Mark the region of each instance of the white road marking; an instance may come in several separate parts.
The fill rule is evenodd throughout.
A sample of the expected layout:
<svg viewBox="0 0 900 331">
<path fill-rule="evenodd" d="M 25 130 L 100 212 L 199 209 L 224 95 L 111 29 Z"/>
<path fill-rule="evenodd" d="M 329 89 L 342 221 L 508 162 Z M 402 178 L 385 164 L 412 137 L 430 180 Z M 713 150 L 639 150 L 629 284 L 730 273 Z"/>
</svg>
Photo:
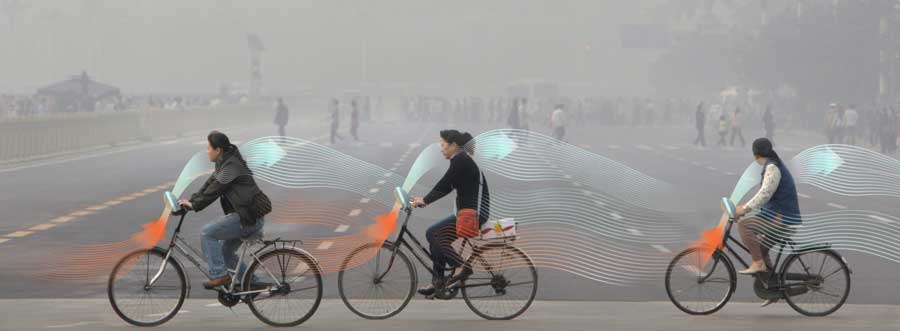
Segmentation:
<svg viewBox="0 0 900 331">
<path fill-rule="evenodd" d="M 157 314 L 149 314 L 145 316 L 152 317 L 160 317 L 165 315 L 169 313 L 159 313 Z M 190 313 L 190 311 L 188 310 L 181 309 L 175 314 L 177 315 L 185 313 Z"/>
<path fill-rule="evenodd" d="M 635 235 L 639 236 L 643 236 L 643 233 L 636 229 L 628 229 L 628 231 Z"/>
<path fill-rule="evenodd" d="M 14 238 L 18 238 L 23 237 L 29 235 L 33 233 L 32 231 L 15 231 L 17 232 L 10 233 L 4 236 Z"/>
<path fill-rule="evenodd" d="M 106 202 L 103 204 L 109 207 L 110 206 L 114 206 L 122 203 L 122 201 L 118 200 L 111 200 Z"/>
<path fill-rule="evenodd" d="M 894 223 L 894 221 L 877 215 L 869 215 L 870 218 L 880 221 L 884 223 Z"/>
<path fill-rule="evenodd" d="M 397 166 L 395 166 L 391 168 L 388 170 L 392 171 L 392 172 L 397 170 Z"/>
<path fill-rule="evenodd" d="M 364 204 L 367 203 L 372 199 L 368 198 L 361 198 L 359 202 Z"/>
<path fill-rule="evenodd" d="M 418 147 L 422 145 L 419 143 L 411 143 L 407 145 L 411 148 L 413 148 Z"/>
<path fill-rule="evenodd" d="M 85 208 L 86 210 L 95 211 L 102 210 L 108 208 L 108 206 L 104 205 L 96 205 L 94 206 L 93 206 Z"/>
<path fill-rule="evenodd" d="M 92 324 L 100 324 L 100 322 L 90 321 L 91 322 L 85 321 L 81 321 L 74 323 L 68 324 L 54 325 L 46 326 L 46 328 L 68 328 L 82 326 Z"/>
<path fill-rule="evenodd" d="M 56 223 L 65 223 L 75 219 L 75 217 L 67 216 L 61 216 L 51 220 L 51 222 Z"/>
<path fill-rule="evenodd" d="M 589 196 L 593 195 L 592 194 L 592 192 L 587 190 L 582 190 L 582 194 Z"/>
<path fill-rule="evenodd" d="M 828 202 L 830 203 L 827 203 L 828 206 L 839 209 L 847 209 L 847 207 L 839 204 Z"/>
<path fill-rule="evenodd" d="M 349 225 L 339 225 L 334 231 L 334 232 L 339 233 L 345 232 L 349 229 Z"/>
<path fill-rule="evenodd" d="M 624 218 L 620 215 L 614 212 L 610 212 L 609 215 L 613 218 L 617 220 L 620 220 Z"/>
<path fill-rule="evenodd" d="M 581 144 L 578 146 L 584 149 L 590 149 L 591 147 L 591 145 L 587 144 Z"/>
<path fill-rule="evenodd" d="M 563 177 L 566 179 L 571 179 L 572 177 L 571 175 L 567 174 L 566 173 Z"/>
<path fill-rule="evenodd" d="M 705 169 L 707 169 L 711 171 L 716 171 L 717 169 L 715 167 L 709 166 Z"/>
<path fill-rule="evenodd" d="M 660 145 L 664 148 L 670 150 L 678 150 L 679 148 L 680 147 L 669 145 Z"/>
<path fill-rule="evenodd" d="M 217 303 L 212 303 L 204 305 L 204 307 L 221 307 L 222 305 L 220 303 L 216 302 Z"/>
<path fill-rule="evenodd" d="M 650 246 L 652 247 L 663 253 L 667 253 L 667 254 L 671 253 L 671 251 L 662 245 L 654 244 Z"/>
<path fill-rule="evenodd" d="M 699 166 L 701 165 L 700 163 L 696 161 L 692 161 L 691 164 L 695 166 Z"/>
<path fill-rule="evenodd" d="M 802 198 L 809 199 L 812 197 L 808 195 L 803 193 L 797 193 L 798 196 Z"/>
<path fill-rule="evenodd" d="M 361 213 L 361 209 L 352 209 L 348 215 L 348 216 L 352 217 L 359 216 Z"/>
<path fill-rule="evenodd" d="M 676 160 L 681 161 L 685 161 L 686 159 L 682 157 L 677 157 Z"/>
<path fill-rule="evenodd" d="M 372 194 L 377 193 L 379 190 L 379 188 L 373 188 L 369 190 L 369 193 Z"/>
<path fill-rule="evenodd" d="M 160 143 L 160 145 L 171 145 L 179 142 L 177 141 L 179 140 L 168 140 L 170 141 L 165 141 Z"/>
<path fill-rule="evenodd" d="M 387 172 L 389 173 L 385 173 L 384 176 L 385 177 L 389 177 L 394 173 L 390 172 Z"/>
<path fill-rule="evenodd" d="M 377 185 L 382 185 L 386 183 L 386 180 L 379 180 L 377 183 Z"/>
<path fill-rule="evenodd" d="M 640 144 L 635 147 L 642 150 L 652 151 L 653 149 L 652 147 L 642 144 Z"/>
<path fill-rule="evenodd" d="M 617 149 L 622 148 L 618 145 L 612 144 L 607 146 L 609 147 L 607 148 L 613 149 Z"/>
<path fill-rule="evenodd" d="M 333 246 L 333 242 L 331 241 L 323 241 L 317 248 L 317 250 L 326 250 Z"/>
<path fill-rule="evenodd" d="M 49 229 L 57 226 L 57 224 L 51 223 L 46 223 L 42 224 L 39 224 L 32 227 L 27 230 L 34 231 L 47 230 Z"/>
<path fill-rule="evenodd" d="M 732 172 L 724 172 L 724 174 L 730 176 L 734 175 L 734 173 Z"/>
<path fill-rule="evenodd" d="M 0 243 L 5 243 L 3 242 L 9 241 L 9 239 L 1 238 L 0 239 Z"/>
<path fill-rule="evenodd" d="M 607 205 L 603 202 L 599 200 L 595 200 L 595 204 L 596 202 L 599 205 L 604 206 Z"/>
<path fill-rule="evenodd" d="M 580 182 L 576 181 L 571 183 L 573 184 L 572 185 L 576 187 L 580 187 L 583 185 Z"/>
<path fill-rule="evenodd" d="M 76 211 L 69 214 L 69 215 L 74 216 L 85 216 L 93 214 L 93 212 L 85 210 L 79 210 L 81 211 Z"/>
</svg>

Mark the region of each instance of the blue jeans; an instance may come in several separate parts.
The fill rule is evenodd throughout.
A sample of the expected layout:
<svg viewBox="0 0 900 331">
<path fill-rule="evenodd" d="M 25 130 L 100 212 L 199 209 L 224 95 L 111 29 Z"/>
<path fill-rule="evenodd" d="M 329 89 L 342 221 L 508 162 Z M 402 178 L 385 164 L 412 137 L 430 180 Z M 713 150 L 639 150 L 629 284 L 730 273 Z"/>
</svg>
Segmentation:
<svg viewBox="0 0 900 331">
<path fill-rule="evenodd" d="M 435 224 L 430 227 L 426 232 L 426 238 L 430 245 L 430 251 L 433 262 L 433 283 L 444 278 L 445 266 L 449 265 L 452 269 L 462 265 L 462 259 L 453 248 L 451 244 L 457 239 L 456 228 L 457 215 L 451 215 Z"/>
<path fill-rule="evenodd" d="M 239 213 L 231 213 L 221 217 L 216 221 L 206 224 L 202 229 L 201 247 L 208 264 L 208 270 L 211 278 L 218 278 L 227 275 L 227 269 L 235 269 L 238 261 L 238 257 L 235 253 L 242 243 L 241 238 L 252 235 L 261 230 L 264 224 L 264 219 L 260 218 L 254 226 L 245 228 L 241 226 Z M 241 263 L 239 270 L 237 279 L 241 279 L 246 267 L 246 263 Z"/>
</svg>

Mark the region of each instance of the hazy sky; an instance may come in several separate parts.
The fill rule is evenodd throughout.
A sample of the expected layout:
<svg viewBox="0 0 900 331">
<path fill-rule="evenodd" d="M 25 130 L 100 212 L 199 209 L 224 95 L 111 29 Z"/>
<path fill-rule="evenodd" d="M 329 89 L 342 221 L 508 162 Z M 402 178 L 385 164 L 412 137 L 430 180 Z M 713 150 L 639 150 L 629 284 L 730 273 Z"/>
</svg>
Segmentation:
<svg viewBox="0 0 900 331">
<path fill-rule="evenodd" d="M 257 33 L 267 48 L 263 55 L 264 87 L 271 91 L 287 91 L 305 87 L 354 88 L 361 82 L 435 84 L 462 90 L 502 85 L 520 79 L 544 79 L 564 82 L 591 81 L 603 88 L 638 89 L 647 87 L 647 65 L 657 56 L 655 51 L 621 49 L 618 37 L 618 24 L 648 22 L 653 1 L 605 0 L 564 1 L 501 0 L 428 1 L 424 0 L 330 1 L 284 0 L 280 1 L 170 0 L 21 0 L 11 23 L 9 6 L 0 7 L 2 22 L 0 29 L 0 91 L 25 92 L 84 70 L 99 80 L 118 86 L 129 92 L 213 92 L 222 82 L 247 82 L 249 61 L 246 33 Z"/>
</svg>

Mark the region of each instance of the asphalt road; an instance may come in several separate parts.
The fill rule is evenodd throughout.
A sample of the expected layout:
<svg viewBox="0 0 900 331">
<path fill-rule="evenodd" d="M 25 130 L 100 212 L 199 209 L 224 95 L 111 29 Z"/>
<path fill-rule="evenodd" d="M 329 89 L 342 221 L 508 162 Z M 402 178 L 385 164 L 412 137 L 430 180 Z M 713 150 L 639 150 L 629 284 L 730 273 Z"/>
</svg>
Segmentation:
<svg viewBox="0 0 900 331">
<path fill-rule="evenodd" d="M 5 318 L 1 328 L 19 329 L 58 326 L 123 327 L 105 304 L 105 280 L 112 265 L 102 259 L 93 262 L 69 257 L 86 257 L 84 250 L 123 241 L 161 214 L 161 192 L 169 190 L 188 157 L 205 149 L 205 137 L 162 138 L 153 142 L 0 167 L 0 296 Z M 900 264 L 864 253 L 844 252 L 854 272 L 849 305 L 831 319 L 802 319 L 783 303 L 757 311 L 748 278 L 739 278 L 738 291 L 731 307 L 711 318 L 691 318 L 678 312 L 667 300 L 662 280 L 664 268 L 654 277 L 627 285 L 612 285 L 577 275 L 560 268 L 540 268 L 539 303 L 522 319 L 503 326 L 517 329 L 589 329 L 598 315 L 608 329 L 623 329 L 635 326 L 703 329 L 707 326 L 762 324 L 786 328 L 793 323 L 802 327 L 897 329 L 896 306 L 868 306 L 900 304 L 895 286 L 900 280 Z M 679 188 L 684 205 L 696 210 L 696 219 L 673 219 L 685 237 L 662 248 L 648 245 L 637 249 L 655 253 L 654 259 L 665 260 L 716 223 L 719 216 L 718 198 L 729 194 L 741 172 L 752 160 L 749 147 L 729 149 L 691 147 L 693 132 L 688 128 L 623 128 L 571 126 L 567 141 L 585 150 L 610 158 Z M 331 148 L 404 177 L 421 149 L 438 139 L 437 131 L 445 125 L 386 121 L 361 125 L 359 142 L 341 141 Z M 291 192 L 290 201 L 314 201 L 344 216 L 350 234 L 391 208 L 361 195 L 333 190 Z M 338 245 L 325 244 L 336 234 L 334 224 L 267 222 L 266 234 L 307 240 L 304 248 L 320 258 L 328 271 L 346 252 Z M 456 321 L 475 327 L 482 323 L 459 301 L 443 316 L 430 304 L 414 305 L 404 317 L 375 325 L 378 329 L 401 325 L 433 329 L 458 328 Z M 801 206 L 805 213 L 849 208 L 872 210 L 900 216 L 900 203 L 884 198 L 854 198 L 839 196 L 803 185 Z M 194 307 L 189 319 L 178 319 L 167 327 L 197 328 L 235 325 L 262 326 L 244 311 L 239 319 L 224 311 L 201 313 Z M 339 303 L 329 302 L 307 326 L 312 327 L 354 328 L 371 325 L 350 315 Z M 785 159 L 823 141 L 814 135 L 786 135 L 778 140 L 776 147 Z M 292 123 L 287 133 L 327 145 L 327 123 Z M 216 205 L 203 212 L 189 216 L 183 232 L 196 244 L 201 226 L 221 213 Z M 418 212 L 410 228 L 419 235 L 450 206 L 447 198 L 439 207 Z M 272 126 L 222 129 L 236 141 L 243 142 L 276 132 Z M 208 301 L 212 294 L 201 289 L 202 274 L 192 270 L 193 297 Z M 325 277 L 326 298 L 336 298 L 336 279 L 332 272 Z M 390 184 L 373 177 L 370 187 L 378 194 L 390 194 Z M 26 313 L 35 309 L 61 312 L 46 321 Z M 421 181 L 426 188 L 437 180 L 441 173 L 429 173 Z M 458 128 L 480 133 L 492 127 L 462 125 Z M 760 133 L 746 130 L 748 140 Z M 79 319 L 86 314 L 95 320 Z M 420 280 L 426 271 L 419 269 Z"/>
</svg>

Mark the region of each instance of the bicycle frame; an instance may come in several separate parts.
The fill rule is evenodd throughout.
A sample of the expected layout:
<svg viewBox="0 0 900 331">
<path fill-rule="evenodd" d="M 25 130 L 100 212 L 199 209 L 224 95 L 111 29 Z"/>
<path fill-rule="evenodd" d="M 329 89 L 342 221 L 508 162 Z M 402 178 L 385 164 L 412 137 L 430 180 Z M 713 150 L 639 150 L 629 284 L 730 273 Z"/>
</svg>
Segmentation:
<svg viewBox="0 0 900 331">
<path fill-rule="evenodd" d="M 179 222 L 167 247 L 165 256 L 158 271 L 145 287 L 150 287 L 155 283 L 165 270 L 168 264 L 169 259 L 173 257 L 173 252 L 178 252 L 186 258 L 203 274 L 208 278 L 212 278 L 205 267 L 206 263 L 198 262 L 197 257 L 203 256 L 199 252 L 179 236 L 184 219 L 188 211 L 183 210 L 172 214 L 181 216 Z M 269 292 L 273 290 L 269 289 L 238 292 L 234 292 L 234 287 L 237 280 L 239 269 L 243 262 L 252 243 L 248 242 L 244 242 L 241 246 L 242 250 L 236 265 L 236 269 L 227 269 L 231 274 L 232 279 L 225 293 L 238 296 L 242 295 Z M 262 247 L 255 251 L 249 252 L 250 256 L 259 263 L 259 253 L 279 241 L 266 242 Z M 273 273 L 264 265 L 260 264 L 265 272 L 272 278 L 277 288 L 283 285 Z"/>
<path fill-rule="evenodd" d="M 394 242 L 398 251 L 401 245 L 407 248 L 421 265 L 434 277 L 436 276 L 430 265 L 425 260 L 426 258 L 433 263 L 433 258 L 431 252 L 422 245 L 408 229 L 408 223 L 411 217 L 412 211 L 412 207 L 404 207 L 400 210 L 406 213 L 405 219 L 398 233 L 398 237 Z M 394 262 L 396 255 L 396 249 L 392 254 L 387 266 L 383 272 L 374 280 L 378 283 L 390 270 Z M 467 247 L 474 251 L 477 249 L 468 238 L 463 238 L 463 248 Z M 418 248 L 417 251 L 404 237 L 406 234 Z M 419 255 L 419 251 L 425 254 L 425 258 Z M 380 267 L 376 264 L 376 272 Z M 378 258 L 375 262 L 378 263 Z"/>
<path fill-rule="evenodd" d="M 749 249 L 739 241 L 731 235 L 731 231 L 736 219 L 733 217 L 729 217 L 723 236 L 721 250 L 726 251 L 741 264 L 744 268 L 748 268 L 749 264 L 744 260 L 740 256 L 735 248 L 729 244 L 729 240 L 733 242 L 744 252 L 748 254 L 750 253 Z M 780 245 L 781 246 L 771 267 L 771 272 L 764 272 L 769 275 L 765 281 L 766 285 L 775 287 L 768 290 L 783 290 L 792 286 L 802 285 L 798 284 L 785 285 L 776 277 L 779 275 L 776 271 L 779 267 L 783 254 L 783 247 L 790 246 L 793 250 L 794 246 L 792 242 L 784 240 Z M 810 275 L 794 274 L 788 274 L 788 280 L 800 280 L 805 281 L 809 279 Z M 715 261 L 711 270 L 714 270 L 718 261 Z M 753 277 L 760 277 L 760 274 L 754 274 Z M 801 259 L 800 264 L 805 265 Z"/>
</svg>

